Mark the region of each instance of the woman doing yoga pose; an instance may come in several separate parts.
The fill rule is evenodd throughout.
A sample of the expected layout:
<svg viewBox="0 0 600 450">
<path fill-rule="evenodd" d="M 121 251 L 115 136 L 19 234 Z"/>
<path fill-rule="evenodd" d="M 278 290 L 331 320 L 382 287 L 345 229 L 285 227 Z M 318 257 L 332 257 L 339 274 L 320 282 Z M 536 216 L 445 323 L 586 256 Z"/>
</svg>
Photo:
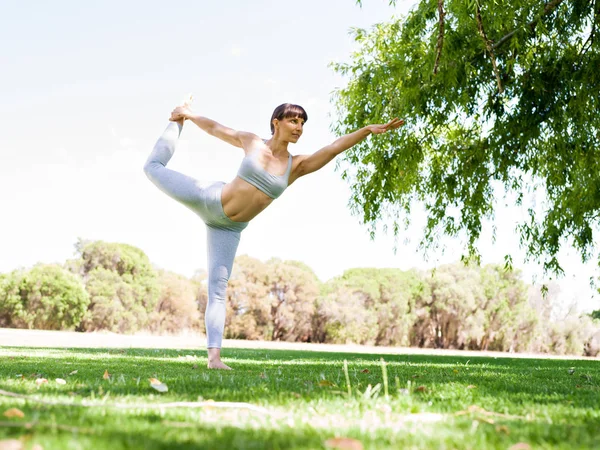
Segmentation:
<svg viewBox="0 0 600 450">
<path fill-rule="evenodd" d="M 190 106 L 191 98 L 172 111 L 169 124 L 155 145 L 144 167 L 145 174 L 161 190 L 199 215 L 207 227 L 208 271 L 208 300 L 205 316 L 208 356 L 208 367 L 214 369 L 231 369 L 221 361 L 220 353 L 226 313 L 226 291 L 241 233 L 251 220 L 268 206 L 290 185 L 298 178 L 320 169 L 338 155 L 372 134 L 380 134 L 397 128 L 405 122 L 396 118 L 386 124 L 368 125 L 354 132 L 341 137 L 313 154 L 292 156 L 288 151 L 288 144 L 298 142 L 308 116 L 302 107 L 288 103 L 278 106 L 273 113 L 270 125 L 272 136 L 266 141 L 252 133 L 233 130 L 205 117 L 193 113 Z M 173 154 L 185 120 L 190 121 L 209 134 L 243 150 L 245 155 L 236 177 L 228 183 L 219 182 L 204 185 L 191 177 L 166 168 Z"/>
</svg>

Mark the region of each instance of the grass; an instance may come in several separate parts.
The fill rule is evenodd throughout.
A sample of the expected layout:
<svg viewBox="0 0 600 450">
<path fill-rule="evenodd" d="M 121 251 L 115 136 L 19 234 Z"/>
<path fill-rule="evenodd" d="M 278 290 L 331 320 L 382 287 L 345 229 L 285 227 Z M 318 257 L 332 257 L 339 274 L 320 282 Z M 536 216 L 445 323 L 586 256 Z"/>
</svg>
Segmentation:
<svg viewBox="0 0 600 450">
<path fill-rule="evenodd" d="M 224 362 L 236 368 L 231 372 L 207 370 L 205 352 L 185 350 L 125 349 L 51 349 L 1 347 L 0 352 L 0 389 L 29 396 L 25 399 L 0 395 L 0 414 L 15 407 L 24 413 L 24 417 L 0 417 L 0 440 L 20 439 L 26 449 L 38 444 L 45 449 L 182 449 L 186 448 L 229 449 L 331 449 L 331 437 L 346 437 L 360 442 L 365 449 L 413 448 L 436 449 L 508 449 L 520 442 L 535 448 L 600 448 L 600 361 L 584 360 L 580 361 L 409 355 L 372 355 L 273 350 L 224 349 Z M 217 402 L 248 402 L 267 411 L 250 410 L 243 407 L 221 408 Z M 207 402 L 201 407 L 159 407 L 166 402 Z M 168 392 L 160 393 L 152 388 L 148 378 L 156 378 L 168 386 Z M 35 400 L 58 402 L 63 405 L 46 405 Z M 66 380 L 66 385 L 55 382 L 57 378 Z M 37 378 L 49 380 L 38 386 Z"/>
</svg>

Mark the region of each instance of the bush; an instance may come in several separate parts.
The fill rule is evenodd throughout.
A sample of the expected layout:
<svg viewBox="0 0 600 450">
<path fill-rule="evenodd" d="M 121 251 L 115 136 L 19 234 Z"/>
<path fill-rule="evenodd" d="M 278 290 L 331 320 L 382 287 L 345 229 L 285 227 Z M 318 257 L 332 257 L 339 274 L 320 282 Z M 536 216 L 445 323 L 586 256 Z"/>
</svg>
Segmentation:
<svg viewBox="0 0 600 450">
<path fill-rule="evenodd" d="M 73 330 L 80 322 L 84 315 L 89 303 L 89 297 L 80 279 L 60 266 L 52 264 L 48 265 L 40 264 L 27 271 L 19 270 L 0 276 L 0 326 L 7 327 L 52 330 Z"/>
</svg>

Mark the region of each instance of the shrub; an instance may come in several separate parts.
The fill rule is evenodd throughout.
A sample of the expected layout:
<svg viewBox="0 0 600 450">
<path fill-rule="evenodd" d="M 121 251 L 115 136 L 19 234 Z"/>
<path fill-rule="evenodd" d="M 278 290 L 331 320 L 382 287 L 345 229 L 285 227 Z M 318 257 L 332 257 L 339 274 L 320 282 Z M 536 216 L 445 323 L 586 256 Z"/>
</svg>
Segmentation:
<svg viewBox="0 0 600 450">
<path fill-rule="evenodd" d="M 7 327 L 52 330 L 73 330 L 80 322 L 84 315 L 89 303 L 89 297 L 80 279 L 60 266 L 53 264 L 40 264 L 35 266 L 29 271 L 17 270 L 0 277 L 0 326 Z"/>
</svg>

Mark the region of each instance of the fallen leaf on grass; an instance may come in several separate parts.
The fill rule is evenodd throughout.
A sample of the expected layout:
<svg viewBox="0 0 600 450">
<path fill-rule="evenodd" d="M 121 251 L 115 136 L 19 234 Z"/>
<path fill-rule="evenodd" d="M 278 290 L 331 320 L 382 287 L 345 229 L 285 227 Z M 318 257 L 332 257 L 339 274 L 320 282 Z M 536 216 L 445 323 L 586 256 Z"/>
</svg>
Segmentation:
<svg viewBox="0 0 600 450">
<path fill-rule="evenodd" d="M 55 380 L 57 384 L 64 385 L 66 384 L 66 381 L 64 379 L 58 378 Z"/>
<path fill-rule="evenodd" d="M 327 380 L 322 380 L 319 382 L 319 386 L 323 387 L 330 386 L 335 386 L 335 384 Z"/>
<path fill-rule="evenodd" d="M 426 386 L 420 386 L 416 388 L 416 391 L 419 392 L 426 392 L 427 390 Z"/>
<path fill-rule="evenodd" d="M 454 374 L 458 374 L 460 372 L 456 369 L 454 369 L 453 372 Z"/>
<path fill-rule="evenodd" d="M 471 405 L 466 410 L 460 411 L 455 413 L 456 416 L 471 414 L 475 414 L 476 413 L 488 417 L 500 417 L 510 419 L 517 419 L 524 420 L 525 418 L 521 416 L 498 413 L 490 411 L 487 411 L 483 408 L 477 405 Z M 480 418 L 480 419 L 489 423 L 494 423 L 492 419 L 485 420 L 487 419 Z"/>
<path fill-rule="evenodd" d="M 109 374 L 108 370 L 105 370 L 105 372 L 103 376 L 103 379 L 107 380 L 109 379 L 111 375 Z"/>
<path fill-rule="evenodd" d="M 35 381 L 39 388 L 42 384 L 48 383 L 48 380 L 44 378 L 37 378 L 36 381 Z"/>
<path fill-rule="evenodd" d="M 521 442 L 518 443 L 510 447 L 509 450 L 530 450 L 531 448 L 531 446 L 529 444 Z"/>
<path fill-rule="evenodd" d="M 194 364 L 192 367 L 192 369 L 198 369 L 199 365 L 198 367 L 198 364 Z"/>
<path fill-rule="evenodd" d="M 476 385 L 469 385 L 468 384 L 467 389 L 473 389 L 477 387 Z"/>
<path fill-rule="evenodd" d="M 13 439 L 8 439 L 10 440 L 1 440 L 0 443 L 0 450 L 23 450 L 25 447 L 23 443 L 21 441 Z"/>
<path fill-rule="evenodd" d="M 10 408 L 3 413 L 4 416 L 8 418 L 16 418 L 14 417 L 20 418 L 24 418 L 25 414 L 20 410 L 16 408 Z"/>
<path fill-rule="evenodd" d="M 71 375 L 77 374 L 78 370 L 73 370 L 73 371 L 68 374 Z"/>
<path fill-rule="evenodd" d="M 501 432 L 506 433 L 504 434 L 510 435 L 510 432 L 507 426 L 503 425 L 499 426 L 496 426 L 496 432 L 500 433 Z"/>
<path fill-rule="evenodd" d="M 370 372 L 369 369 L 365 369 L 360 372 L 362 373 L 369 373 Z"/>
<path fill-rule="evenodd" d="M 167 385 L 159 381 L 159 380 L 155 378 L 151 378 L 149 379 L 151 387 L 158 391 L 159 392 L 166 392 L 169 390 L 168 389 Z"/>
<path fill-rule="evenodd" d="M 263 372 L 262 371 L 259 375 L 260 378 L 262 379 L 266 379 L 267 377 L 265 373 Z"/>
<path fill-rule="evenodd" d="M 343 450 L 364 450 L 363 444 L 359 441 L 351 438 L 339 437 L 335 438 L 329 439 L 325 441 L 325 445 L 330 448 L 338 449 Z"/>
</svg>

